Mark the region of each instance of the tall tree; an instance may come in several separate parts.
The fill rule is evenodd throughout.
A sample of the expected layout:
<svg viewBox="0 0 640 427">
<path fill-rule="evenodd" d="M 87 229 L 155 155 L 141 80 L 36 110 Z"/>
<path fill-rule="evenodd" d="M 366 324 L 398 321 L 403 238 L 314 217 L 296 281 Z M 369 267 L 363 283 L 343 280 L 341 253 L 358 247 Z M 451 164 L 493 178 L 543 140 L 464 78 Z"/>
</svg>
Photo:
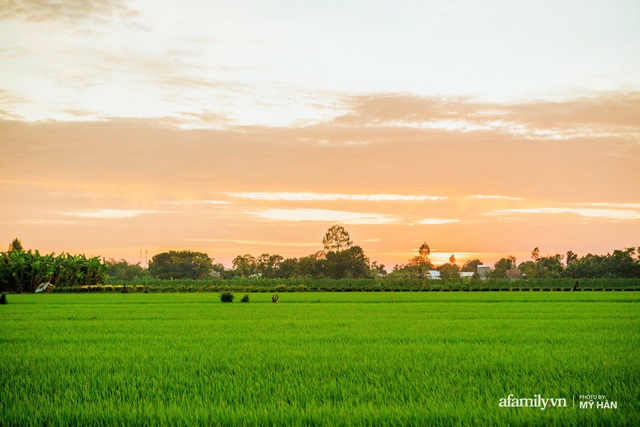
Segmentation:
<svg viewBox="0 0 640 427">
<path fill-rule="evenodd" d="M 538 261 L 538 260 L 540 256 L 540 252 L 538 247 L 535 247 L 532 252 L 531 255 L 531 257 L 534 262 Z"/>
<path fill-rule="evenodd" d="M 428 271 L 434 269 L 434 267 L 429 258 L 430 252 L 430 246 L 425 242 L 420 247 L 418 251 L 418 255 L 409 260 L 406 265 L 396 265 L 392 271 L 392 275 L 398 277 L 424 278 Z"/>
<path fill-rule="evenodd" d="M 408 261 L 408 266 L 419 266 L 424 267 L 428 269 L 432 268 L 433 266 L 430 261 L 430 247 L 425 241 L 419 248 L 418 255 L 414 257 Z"/>
<path fill-rule="evenodd" d="M 259 256 L 256 260 L 256 267 L 258 272 L 262 277 L 269 278 L 275 278 L 280 265 L 284 259 L 282 256 L 276 254 L 272 255 L 266 253 Z"/>
<path fill-rule="evenodd" d="M 249 254 L 243 255 L 238 255 L 232 262 L 233 267 L 237 275 L 248 277 L 256 273 L 257 262 L 255 257 Z"/>
<path fill-rule="evenodd" d="M 21 241 L 17 238 L 15 238 L 11 243 L 9 246 L 8 251 L 8 252 L 17 251 L 22 251 L 23 249 L 23 247 Z"/>
<path fill-rule="evenodd" d="M 577 260 L 579 255 L 575 254 L 572 250 L 568 250 L 566 254 L 566 264 L 567 266 L 571 264 Z"/>
<path fill-rule="evenodd" d="M 338 225 L 334 225 L 327 231 L 323 239 L 323 243 L 325 252 L 338 252 L 349 249 L 353 243 L 350 238 L 348 231 L 343 227 Z"/>
</svg>

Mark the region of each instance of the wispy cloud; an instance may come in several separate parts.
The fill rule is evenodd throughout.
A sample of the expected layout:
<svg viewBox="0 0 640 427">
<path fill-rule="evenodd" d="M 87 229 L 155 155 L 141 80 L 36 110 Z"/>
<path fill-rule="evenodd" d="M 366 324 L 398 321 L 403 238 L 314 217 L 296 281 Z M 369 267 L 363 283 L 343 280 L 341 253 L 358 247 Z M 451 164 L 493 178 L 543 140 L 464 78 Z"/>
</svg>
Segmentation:
<svg viewBox="0 0 640 427">
<path fill-rule="evenodd" d="M 640 105 L 640 92 L 605 92 L 590 96 L 552 102 L 548 101 L 535 101 L 507 104 L 481 102 L 467 97 L 423 97 L 411 95 L 385 94 L 358 96 L 351 99 L 351 110 L 335 119 L 334 124 L 346 127 L 354 126 L 408 128 L 466 133 L 471 132 L 490 132 L 513 135 L 529 139 L 550 140 L 609 137 L 624 135 L 636 138 L 640 137 L 640 127 L 637 120 L 637 112 Z"/>
<path fill-rule="evenodd" d="M 582 203 L 579 205 L 588 206 L 597 206 L 604 207 L 619 208 L 623 208 L 640 209 L 640 203 L 615 203 L 603 202 L 600 202 L 596 203 Z"/>
<path fill-rule="evenodd" d="M 473 199 L 479 199 L 500 200 L 506 200 L 517 201 L 524 200 L 524 198 L 520 197 L 505 196 L 499 195 L 470 195 L 472 196 L 468 196 L 468 198 Z"/>
<path fill-rule="evenodd" d="M 582 217 L 607 219 L 614 220 L 640 220 L 640 211 L 636 210 L 624 209 L 617 210 L 613 209 L 578 208 L 555 207 L 540 207 L 536 208 L 506 209 L 500 209 L 490 213 L 487 215 L 520 214 L 574 214 Z"/>
<path fill-rule="evenodd" d="M 423 219 L 415 222 L 419 223 L 417 224 L 428 225 L 439 225 L 455 223 L 459 222 L 459 220 L 457 219 L 447 219 L 433 218 L 429 218 L 427 219 Z"/>
<path fill-rule="evenodd" d="M 160 202 L 161 204 L 166 205 L 184 206 L 193 205 L 228 205 L 234 202 L 219 200 L 196 200 L 194 201 L 172 201 Z"/>
<path fill-rule="evenodd" d="M 295 242 L 279 241 L 271 240 L 267 241 L 259 240 L 230 239 L 229 239 L 187 239 L 187 241 L 196 242 L 228 242 L 241 245 L 255 246 L 274 247 L 299 247 L 303 248 L 314 247 L 318 247 L 320 243 L 316 242 Z"/>
<path fill-rule="evenodd" d="M 125 0 L 94 0 L 90 1 L 82 0 L 67 0 L 63 1 L 49 0 L 4 0 L 0 2 L 0 19 L 17 18 L 35 21 L 48 21 L 53 20 L 72 21 L 86 19 L 100 20 L 109 16 L 126 17 L 135 16 L 136 14 L 128 5 Z"/>
<path fill-rule="evenodd" d="M 285 192 L 243 192 L 239 193 L 226 193 L 230 196 L 254 200 L 277 201 L 375 201 L 431 201 L 448 199 L 447 197 L 441 196 L 415 195 L 383 194 L 347 194 L 325 193 L 307 193 Z"/>
<path fill-rule="evenodd" d="M 307 221 L 330 222 L 335 222 L 347 224 L 387 224 L 397 222 L 398 218 L 389 215 L 343 211 L 316 209 L 269 209 L 252 213 L 254 215 L 260 218 L 271 220 L 292 221 Z"/>
<path fill-rule="evenodd" d="M 138 217 L 142 215 L 149 214 L 158 213 L 158 211 L 150 210 L 131 210 L 109 209 L 100 209 L 98 210 L 87 211 L 67 212 L 61 212 L 62 215 L 79 217 L 84 218 L 114 219 L 131 218 Z"/>
</svg>

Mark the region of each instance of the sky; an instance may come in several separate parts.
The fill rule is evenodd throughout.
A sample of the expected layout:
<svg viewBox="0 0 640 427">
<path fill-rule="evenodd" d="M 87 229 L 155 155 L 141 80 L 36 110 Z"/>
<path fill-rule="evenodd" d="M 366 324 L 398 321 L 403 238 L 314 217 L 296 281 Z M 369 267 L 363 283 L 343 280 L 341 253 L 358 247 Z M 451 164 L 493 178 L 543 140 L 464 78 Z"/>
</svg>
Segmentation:
<svg viewBox="0 0 640 427">
<path fill-rule="evenodd" d="M 422 242 L 430 244 L 434 263 L 445 263 L 453 253 L 460 264 L 475 257 L 490 265 L 507 254 L 525 262 L 536 245 L 542 255 L 574 251 L 580 256 L 640 245 L 640 25 L 640 2 L 635 0 L 439 1 L 328 0 L 324 1 L 244 0 L 229 1 L 0 0 L 0 245 L 19 237 L 26 248 L 146 262 L 155 254 L 171 249 L 202 251 L 229 267 L 236 255 L 269 253 L 298 258 L 321 250 L 324 232 L 335 223 L 344 226 L 369 257 L 390 268 L 415 256 Z"/>
</svg>

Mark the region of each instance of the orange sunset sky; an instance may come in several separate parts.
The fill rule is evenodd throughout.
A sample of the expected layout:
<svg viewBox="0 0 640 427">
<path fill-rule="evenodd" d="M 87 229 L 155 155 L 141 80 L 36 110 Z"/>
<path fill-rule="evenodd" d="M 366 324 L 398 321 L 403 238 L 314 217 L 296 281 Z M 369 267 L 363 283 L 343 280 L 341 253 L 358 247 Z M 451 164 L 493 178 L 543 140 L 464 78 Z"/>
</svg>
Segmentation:
<svg viewBox="0 0 640 427">
<path fill-rule="evenodd" d="M 506 254 L 525 262 L 536 245 L 543 255 L 573 251 L 581 255 L 640 245 L 640 4 L 637 0 L 577 1 L 554 0 L 520 1 L 244 0 L 230 1 L 0 0 L 0 244 L 7 246 L 17 236 L 26 248 L 93 255 L 139 262 L 168 249 L 202 251 L 229 267 L 236 254 L 278 253 L 286 257 L 307 255 L 322 249 L 322 236 L 332 224 L 342 224 L 370 258 L 391 267 L 416 255 L 421 243 L 428 242 L 436 265 L 454 254 L 460 263 L 475 257 L 490 265 Z"/>
</svg>

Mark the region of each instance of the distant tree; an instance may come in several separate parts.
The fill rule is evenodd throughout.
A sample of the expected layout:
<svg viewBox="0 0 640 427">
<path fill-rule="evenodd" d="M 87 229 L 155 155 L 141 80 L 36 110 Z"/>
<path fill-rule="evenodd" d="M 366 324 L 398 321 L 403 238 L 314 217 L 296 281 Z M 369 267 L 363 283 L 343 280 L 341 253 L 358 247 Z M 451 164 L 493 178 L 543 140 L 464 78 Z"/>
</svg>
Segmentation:
<svg viewBox="0 0 640 427">
<path fill-rule="evenodd" d="M 146 274 L 147 270 L 141 267 L 139 263 L 135 264 L 129 264 L 126 260 L 122 259 L 118 261 L 112 258 L 105 262 L 105 271 L 108 277 L 113 279 L 127 281 L 131 281 Z"/>
<path fill-rule="evenodd" d="M 462 268 L 461 266 L 461 271 L 466 272 L 472 272 L 476 273 L 477 271 L 477 266 L 479 265 L 483 265 L 482 261 L 478 259 L 473 259 L 475 260 L 470 260 L 463 264 Z"/>
<path fill-rule="evenodd" d="M 605 265 L 606 256 L 588 254 L 585 256 L 577 259 L 568 264 L 563 273 L 564 277 L 579 278 L 597 278 L 605 276 Z"/>
<path fill-rule="evenodd" d="M 528 261 L 519 265 L 518 267 L 521 272 L 529 278 L 557 278 L 561 277 L 564 269 L 562 262 L 564 256 L 560 254 L 550 256 L 542 257 L 539 254 L 539 249 L 536 247 L 532 252 L 532 257 L 533 261 Z"/>
<path fill-rule="evenodd" d="M 384 264 L 378 264 L 377 261 L 373 261 L 370 266 L 370 275 L 373 279 L 374 278 L 380 275 L 384 276 L 387 275 L 387 272 Z"/>
<path fill-rule="evenodd" d="M 432 268 L 433 266 L 430 261 L 430 249 L 429 245 L 425 242 L 420 246 L 418 255 L 409 260 L 408 263 L 409 266 L 429 266 Z"/>
<path fill-rule="evenodd" d="M 420 246 L 418 255 L 410 259 L 407 264 L 410 266 L 419 266 L 424 267 L 428 269 L 432 269 L 433 265 L 430 260 L 430 249 L 429 245 L 425 242 Z"/>
<path fill-rule="evenodd" d="M 325 252 L 338 252 L 349 249 L 353 243 L 350 238 L 349 234 L 345 228 L 338 225 L 334 225 L 327 231 L 323 239 L 323 243 Z"/>
<path fill-rule="evenodd" d="M 349 278 L 360 278 L 369 277 L 370 273 L 369 260 L 365 255 L 361 247 L 357 246 L 353 246 L 345 250 L 339 251 L 331 251 L 326 254 L 326 259 L 324 265 L 324 272 L 326 276 L 334 279 Z"/>
<path fill-rule="evenodd" d="M 508 270 L 516 268 L 516 260 L 515 256 L 511 255 L 505 258 L 502 258 L 494 264 L 494 267 L 488 275 L 492 278 L 506 278 L 506 270 Z"/>
<path fill-rule="evenodd" d="M 298 259 L 294 258 L 286 258 L 280 262 L 277 269 L 275 273 L 275 278 L 290 278 L 295 276 L 298 265 Z"/>
<path fill-rule="evenodd" d="M 564 256 L 560 254 L 556 254 L 551 256 L 541 257 L 536 261 L 538 272 L 538 277 L 543 278 L 561 278 L 564 268 L 562 262 Z"/>
<path fill-rule="evenodd" d="M 566 264 L 567 266 L 571 264 L 575 261 L 577 260 L 578 256 L 579 255 L 575 254 L 572 250 L 568 250 L 566 254 Z"/>
<path fill-rule="evenodd" d="M 431 262 L 429 256 L 431 251 L 429 246 L 425 241 L 419 248 L 418 255 L 410 259 L 406 264 L 396 265 L 391 274 L 392 277 L 424 278 L 428 271 L 435 268 Z"/>
<path fill-rule="evenodd" d="M 234 277 L 235 275 L 235 271 L 231 268 L 227 269 L 222 263 L 218 262 L 213 264 L 213 269 L 211 275 L 214 277 L 219 277 L 225 279 L 230 279 Z"/>
<path fill-rule="evenodd" d="M 440 272 L 440 277 L 443 279 L 455 279 L 460 277 L 460 268 L 456 264 L 450 263 L 446 263 L 441 265 L 436 269 Z"/>
<path fill-rule="evenodd" d="M 154 277 L 162 279 L 201 279 L 209 277 L 213 269 L 212 259 L 206 253 L 187 251 L 171 251 L 162 253 L 155 255 L 149 263 L 149 273 Z"/>
<path fill-rule="evenodd" d="M 640 277 L 640 263 L 634 260 L 635 248 L 627 248 L 623 250 L 616 250 L 611 254 L 607 254 L 603 261 L 603 265 L 604 275 L 608 277 L 614 277 L 627 278 Z"/>
<path fill-rule="evenodd" d="M 9 246 L 8 251 L 9 252 L 18 251 L 22 251 L 24 250 L 21 242 L 18 238 L 15 238 L 11 243 Z"/>
<path fill-rule="evenodd" d="M 539 252 L 540 252 L 538 247 L 535 247 L 532 252 L 531 255 L 531 257 L 534 262 L 538 260 L 540 255 L 539 256 Z"/>
<path fill-rule="evenodd" d="M 272 278 L 277 277 L 277 273 L 279 269 L 280 265 L 284 259 L 282 256 L 276 254 L 272 255 L 265 253 L 256 258 L 256 268 L 258 273 L 263 277 L 268 278 Z"/>
<path fill-rule="evenodd" d="M 324 276 L 325 253 L 321 251 L 320 252 L 303 257 L 298 260 L 296 269 L 295 276 L 308 276 L 316 278 Z"/>
<path fill-rule="evenodd" d="M 449 259 L 449 263 L 453 265 L 454 264 L 456 264 L 456 259 L 454 254 L 452 254 Z"/>
<path fill-rule="evenodd" d="M 232 265 L 234 269 L 236 275 L 248 277 L 256 273 L 257 269 L 257 262 L 256 258 L 249 254 L 239 255 L 232 261 Z"/>
</svg>

